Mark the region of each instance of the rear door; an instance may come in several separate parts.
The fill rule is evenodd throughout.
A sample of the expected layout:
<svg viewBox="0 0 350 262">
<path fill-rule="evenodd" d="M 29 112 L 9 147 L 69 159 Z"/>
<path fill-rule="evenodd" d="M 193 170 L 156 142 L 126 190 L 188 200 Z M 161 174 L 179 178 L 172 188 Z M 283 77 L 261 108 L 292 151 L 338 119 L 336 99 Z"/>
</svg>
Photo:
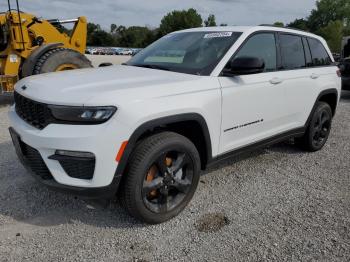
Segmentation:
<svg viewBox="0 0 350 262">
<path fill-rule="evenodd" d="M 309 116 L 320 91 L 328 85 L 332 86 L 334 82 L 335 72 L 334 68 L 328 66 L 332 64 L 331 59 L 323 45 L 319 40 L 312 38 L 307 38 L 302 36 L 285 34 L 280 34 L 279 38 L 281 51 L 283 72 L 283 78 L 285 79 L 286 97 L 286 104 L 288 108 L 289 118 L 294 128 L 299 128 L 304 126 Z"/>
<path fill-rule="evenodd" d="M 314 105 L 315 95 L 318 91 L 317 82 L 315 79 L 316 75 L 312 75 L 315 73 L 310 66 L 312 62 L 310 50 L 307 41 L 302 37 L 303 36 L 285 33 L 279 33 L 279 39 L 282 64 L 281 65 L 281 73 L 284 80 L 284 84 L 286 95 L 286 109 L 288 113 L 288 118 L 293 128 L 301 128 L 305 123 L 305 115 L 309 113 L 309 107 Z"/>
</svg>

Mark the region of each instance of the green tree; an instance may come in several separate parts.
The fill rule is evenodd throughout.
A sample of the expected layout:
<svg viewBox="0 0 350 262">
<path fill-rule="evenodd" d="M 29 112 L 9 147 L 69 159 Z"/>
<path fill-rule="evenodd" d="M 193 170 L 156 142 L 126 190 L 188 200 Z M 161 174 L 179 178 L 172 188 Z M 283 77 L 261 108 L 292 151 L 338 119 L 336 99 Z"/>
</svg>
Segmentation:
<svg viewBox="0 0 350 262">
<path fill-rule="evenodd" d="M 210 14 L 207 20 L 204 21 L 205 26 L 208 27 L 212 27 L 217 25 L 216 23 L 216 19 L 215 15 L 211 14 Z"/>
<path fill-rule="evenodd" d="M 284 23 L 282 22 L 276 22 L 275 21 L 274 26 L 280 27 L 284 27 Z"/>
<path fill-rule="evenodd" d="M 341 44 L 343 36 L 344 27 L 343 22 L 338 20 L 339 21 L 332 21 L 325 27 L 320 30 L 319 29 L 319 34 L 323 37 L 324 37 L 328 44 L 333 53 L 334 52 L 340 53 L 341 49 Z"/>
<path fill-rule="evenodd" d="M 92 41 L 88 43 L 88 45 L 93 46 L 100 46 L 104 47 L 109 46 L 113 46 L 114 44 L 114 40 L 111 34 L 103 30 L 99 30 L 94 32 L 91 35 L 90 41 Z"/>
<path fill-rule="evenodd" d="M 174 31 L 191 28 L 196 27 L 201 27 L 203 22 L 202 18 L 201 17 L 197 12 L 195 9 L 191 8 L 191 9 L 179 11 L 175 10 L 163 17 L 159 29 L 159 36 L 161 36 L 165 35 Z"/>
<path fill-rule="evenodd" d="M 311 14 L 308 20 L 309 27 L 312 32 L 317 32 L 321 28 L 326 27 L 330 22 L 339 20 L 340 21 L 345 22 L 345 20 L 350 18 L 350 0 L 320 0 L 316 2 L 316 9 L 312 10 Z"/>
<path fill-rule="evenodd" d="M 93 34 L 98 31 L 102 29 L 101 28 L 99 24 L 89 23 L 87 25 L 87 43 L 88 45 L 92 45 L 93 39 Z"/>
<path fill-rule="evenodd" d="M 116 30 L 117 33 L 121 33 L 126 30 L 126 27 L 121 25 L 122 26 L 119 26 Z"/>
<path fill-rule="evenodd" d="M 297 19 L 287 25 L 287 27 L 289 27 L 302 30 L 307 31 L 309 31 L 308 22 L 306 19 Z"/>
<path fill-rule="evenodd" d="M 111 46 L 114 44 L 114 40 L 111 34 L 107 33 L 106 31 L 102 30 L 99 24 L 89 23 L 88 22 L 87 29 L 87 45 L 92 46 Z"/>
<path fill-rule="evenodd" d="M 112 34 L 115 33 L 115 32 L 117 29 L 118 28 L 116 24 L 111 24 L 110 29 L 110 31 Z"/>
<path fill-rule="evenodd" d="M 350 36 L 350 26 L 348 25 L 346 25 L 343 30 L 343 35 L 346 36 Z"/>
<path fill-rule="evenodd" d="M 90 34 L 96 31 L 101 30 L 101 28 L 99 24 L 89 23 L 87 25 L 87 33 Z"/>
<path fill-rule="evenodd" d="M 337 52 L 342 51 L 340 50 L 341 44 L 341 40 L 344 35 L 350 35 L 350 0 L 318 0 L 316 3 L 316 8 L 311 12 L 310 16 L 306 19 L 297 19 L 293 22 L 287 26 L 291 27 L 309 31 L 320 35 L 324 37 L 327 41 L 332 51 Z"/>
<path fill-rule="evenodd" d="M 155 34 L 153 31 L 146 27 L 132 26 L 133 27 L 126 28 L 120 32 L 120 34 L 118 38 L 118 45 L 120 46 L 127 47 L 131 47 L 142 48 L 148 45 L 153 42 L 156 38 L 155 39 Z"/>
</svg>

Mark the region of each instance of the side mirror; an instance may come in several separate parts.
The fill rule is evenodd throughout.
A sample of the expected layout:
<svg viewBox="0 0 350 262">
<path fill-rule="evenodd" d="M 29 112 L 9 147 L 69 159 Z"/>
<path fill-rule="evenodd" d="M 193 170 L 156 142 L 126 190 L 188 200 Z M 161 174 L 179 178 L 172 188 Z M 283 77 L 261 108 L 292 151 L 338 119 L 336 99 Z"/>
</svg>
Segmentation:
<svg viewBox="0 0 350 262">
<path fill-rule="evenodd" d="M 229 70 L 231 74 L 237 75 L 241 75 L 256 74 L 264 72 L 265 67 L 265 63 L 264 60 L 256 57 L 239 57 L 231 61 Z"/>
</svg>

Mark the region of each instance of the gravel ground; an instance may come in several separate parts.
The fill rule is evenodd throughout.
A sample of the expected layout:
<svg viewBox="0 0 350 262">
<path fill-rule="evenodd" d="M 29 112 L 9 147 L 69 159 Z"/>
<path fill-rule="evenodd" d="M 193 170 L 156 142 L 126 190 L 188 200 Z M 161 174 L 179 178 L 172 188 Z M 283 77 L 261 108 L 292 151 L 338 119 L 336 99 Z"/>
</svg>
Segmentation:
<svg viewBox="0 0 350 262">
<path fill-rule="evenodd" d="M 96 205 L 92 208 L 91 203 L 50 191 L 33 181 L 18 162 L 7 131 L 8 126 L 7 107 L 0 108 L 0 261 L 316 261 L 350 261 L 350 94 L 344 95 L 336 116 L 331 137 L 323 151 L 311 154 L 302 152 L 290 144 L 285 143 L 228 161 L 208 171 L 202 178 L 197 192 L 189 207 L 178 217 L 167 223 L 155 226 L 141 224 L 131 218 L 115 202 L 108 205 Z"/>
<path fill-rule="evenodd" d="M 5 105 L 9 105 L 13 103 L 13 96 L 12 94 L 6 95 L 0 94 L 0 107 Z"/>
</svg>

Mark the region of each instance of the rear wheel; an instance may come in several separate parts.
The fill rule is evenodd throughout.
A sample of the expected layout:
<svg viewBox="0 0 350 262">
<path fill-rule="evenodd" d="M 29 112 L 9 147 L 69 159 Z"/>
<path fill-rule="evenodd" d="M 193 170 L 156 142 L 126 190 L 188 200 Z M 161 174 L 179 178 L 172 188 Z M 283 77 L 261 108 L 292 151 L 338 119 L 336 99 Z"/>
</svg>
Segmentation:
<svg viewBox="0 0 350 262">
<path fill-rule="evenodd" d="M 84 68 L 88 68 L 92 67 L 91 63 L 85 56 L 74 50 L 61 48 L 57 48 L 49 51 L 40 57 L 35 65 L 33 73 L 34 75 L 39 74 L 53 72 L 63 71 Z"/>
<path fill-rule="evenodd" d="M 193 197 L 198 184 L 200 173 L 200 159 L 198 151 L 191 141 L 184 137 L 175 133 L 165 132 L 147 138 L 139 144 L 133 153 L 121 188 L 120 195 L 123 205 L 130 214 L 136 218 L 145 222 L 153 224 L 160 223 L 168 220 L 179 214 L 187 205 Z"/>
<path fill-rule="evenodd" d="M 332 116 L 332 111 L 328 103 L 322 102 L 318 102 L 315 110 L 313 114 L 309 125 L 306 132 L 303 137 L 297 139 L 297 144 L 307 151 L 314 152 L 322 149 L 326 143 L 328 139 L 331 130 L 332 120 L 333 114 Z"/>
</svg>

